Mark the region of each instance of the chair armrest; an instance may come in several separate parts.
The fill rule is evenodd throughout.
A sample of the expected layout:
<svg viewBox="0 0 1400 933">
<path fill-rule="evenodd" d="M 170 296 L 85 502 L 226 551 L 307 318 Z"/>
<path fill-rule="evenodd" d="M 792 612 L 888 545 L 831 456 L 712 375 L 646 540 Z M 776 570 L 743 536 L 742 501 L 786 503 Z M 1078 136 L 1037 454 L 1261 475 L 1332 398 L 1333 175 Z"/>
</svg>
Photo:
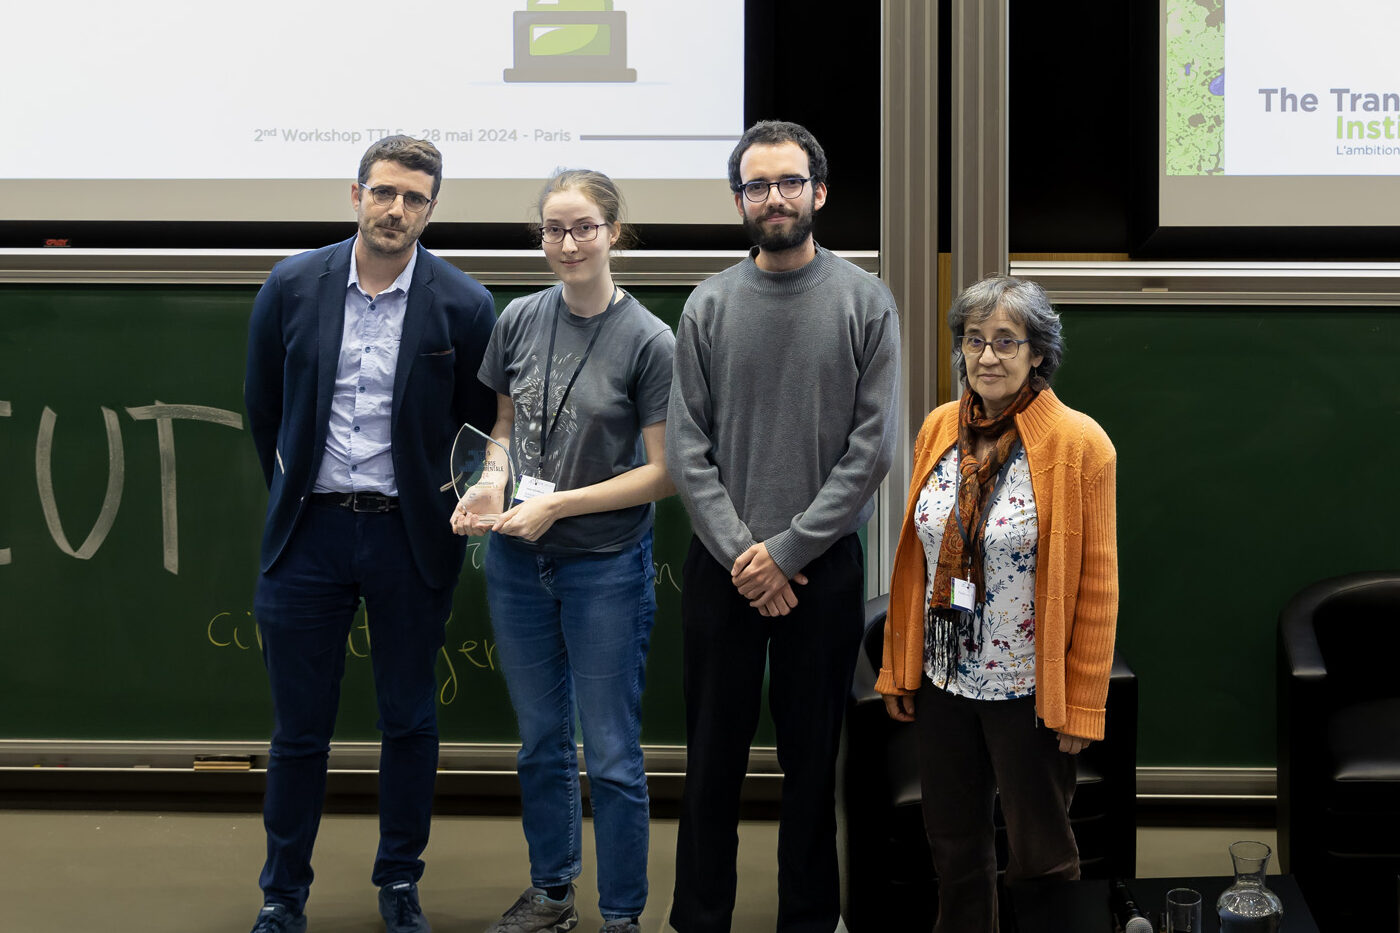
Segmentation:
<svg viewBox="0 0 1400 933">
<path fill-rule="evenodd" d="M 1279 614 L 1279 631 L 1280 670 L 1299 680 L 1319 680 L 1326 677 L 1326 667 L 1315 631 L 1315 620 L 1323 605 L 1334 600 L 1343 600 L 1348 606 L 1356 601 L 1374 600 L 1390 612 L 1400 592 L 1400 575 L 1395 571 L 1353 573 L 1331 578 L 1309 585 L 1292 597 Z"/>
<path fill-rule="evenodd" d="M 866 601 L 864 628 L 853 677 L 850 698 L 857 705 L 876 702 L 883 703 L 883 699 L 874 689 L 883 658 L 883 634 L 889 598 L 887 594 Z"/>
<path fill-rule="evenodd" d="M 1325 599 L 1334 592 L 1333 588 L 1322 589 L 1317 585 L 1308 587 L 1288 602 L 1280 613 L 1278 635 L 1281 671 L 1290 677 L 1301 680 L 1321 680 L 1326 678 L 1326 666 L 1313 623 L 1313 614 Z"/>
<path fill-rule="evenodd" d="M 1136 675 L 1119 648 L 1115 646 L 1110 675 L 1110 683 L 1131 680 L 1136 681 Z"/>
</svg>

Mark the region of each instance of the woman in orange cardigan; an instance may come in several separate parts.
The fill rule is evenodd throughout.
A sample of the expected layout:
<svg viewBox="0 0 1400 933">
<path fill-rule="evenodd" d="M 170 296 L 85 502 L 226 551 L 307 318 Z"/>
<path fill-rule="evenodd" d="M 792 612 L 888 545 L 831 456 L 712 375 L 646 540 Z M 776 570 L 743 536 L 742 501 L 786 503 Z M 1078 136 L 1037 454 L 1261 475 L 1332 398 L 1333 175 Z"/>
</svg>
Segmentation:
<svg viewBox="0 0 1400 933">
<path fill-rule="evenodd" d="M 1065 406 L 1048 387 L 1064 351 L 1059 319 L 1041 287 L 1030 282 L 995 275 L 964 290 L 949 312 L 956 362 L 966 390 L 961 399 L 930 412 L 916 440 L 913 479 L 893 571 L 882 668 L 876 685 L 892 718 L 914 723 L 918 733 L 924 820 L 939 880 L 939 913 L 935 933 L 997 933 L 993 804 L 999 791 L 1010 844 L 1007 881 L 1079 878 L 1078 856 L 1067 813 L 1075 784 L 1074 755 L 1103 735 L 1105 702 L 1113 653 L 1118 593 L 1115 529 L 1115 450 L 1094 420 Z"/>
</svg>

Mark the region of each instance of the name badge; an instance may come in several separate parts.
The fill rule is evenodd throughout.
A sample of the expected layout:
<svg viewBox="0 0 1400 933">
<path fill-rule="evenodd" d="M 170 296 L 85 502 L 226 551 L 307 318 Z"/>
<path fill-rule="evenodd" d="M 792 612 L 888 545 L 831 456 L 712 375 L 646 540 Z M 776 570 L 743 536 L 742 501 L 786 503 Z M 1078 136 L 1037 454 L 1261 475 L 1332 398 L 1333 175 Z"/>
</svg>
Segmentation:
<svg viewBox="0 0 1400 933">
<path fill-rule="evenodd" d="M 951 580 L 952 590 L 951 602 L 953 608 L 966 611 L 974 611 L 976 603 L 976 587 L 970 580 L 955 578 Z"/>
<path fill-rule="evenodd" d="M 535 497 L 555 492 L 555 483 L 547 481 L 537 477 L 525 475 L 519 481 L 513 498 L 515 502 L 522 502 Z"/>
</svg>

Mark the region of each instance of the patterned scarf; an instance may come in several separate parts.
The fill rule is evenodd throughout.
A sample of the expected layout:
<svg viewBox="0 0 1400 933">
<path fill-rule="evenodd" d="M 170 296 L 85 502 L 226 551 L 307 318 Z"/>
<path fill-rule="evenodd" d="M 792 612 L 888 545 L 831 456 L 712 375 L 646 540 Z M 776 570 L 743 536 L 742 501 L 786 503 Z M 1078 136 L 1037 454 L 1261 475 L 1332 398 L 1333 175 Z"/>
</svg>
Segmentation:
<svg viewBox="0 0 1400 933">
<path fill-rule="evenodd" d="M 959 407 L 957 507 L 946 518 L 926 619 L 926 644 L 932 655 L 934 672 L 941 673 L 945 688 L 956 680 L 959 644 L 980 641 L 980 634 L 972 632 L 972 612 L 952 608 L 952 579 L 968 579 L 973 583 L 979 604 L 985 601 L 983 572 L 985 528 L 997 476 L 1009 458 L 1020 437 L 1013 417 L 1029 406 L 1038 393 L 1028 382 L 1003 411 L 993 418 L 986 418 L 980 397 L 970 391 L 964 392 Z M 993 438 L 994 446 L 984 461 L 977 461 L 974 452 L 978 438 Z M 959 527 L 958 515 L 970 539 L 970 554 Z"/>
</svg>

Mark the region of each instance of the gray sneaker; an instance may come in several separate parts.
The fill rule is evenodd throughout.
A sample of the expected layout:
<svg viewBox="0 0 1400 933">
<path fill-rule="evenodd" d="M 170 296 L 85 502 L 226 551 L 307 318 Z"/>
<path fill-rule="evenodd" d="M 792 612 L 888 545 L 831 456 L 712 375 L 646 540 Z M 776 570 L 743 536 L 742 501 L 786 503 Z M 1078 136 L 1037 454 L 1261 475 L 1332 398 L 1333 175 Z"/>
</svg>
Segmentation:
<svg viewBox="0 0 1400 933">
<path fill-rule="evenodd" d="M 575 888 L 571 884 L 567 896 L 561 901 L 551 900 L 541 888 L 529 887 L 502 916 L 500 920 L 488 927 L 485 933 L 565 933 L 576 926 L 579 918 L 575 905 Z"/>
<path fill-rule="evenodd" d="M 606 921 L 600 929 L 599 933 L 641 933 L 640 927 L 634 918 L 622 918 Z"/>
</svg>

